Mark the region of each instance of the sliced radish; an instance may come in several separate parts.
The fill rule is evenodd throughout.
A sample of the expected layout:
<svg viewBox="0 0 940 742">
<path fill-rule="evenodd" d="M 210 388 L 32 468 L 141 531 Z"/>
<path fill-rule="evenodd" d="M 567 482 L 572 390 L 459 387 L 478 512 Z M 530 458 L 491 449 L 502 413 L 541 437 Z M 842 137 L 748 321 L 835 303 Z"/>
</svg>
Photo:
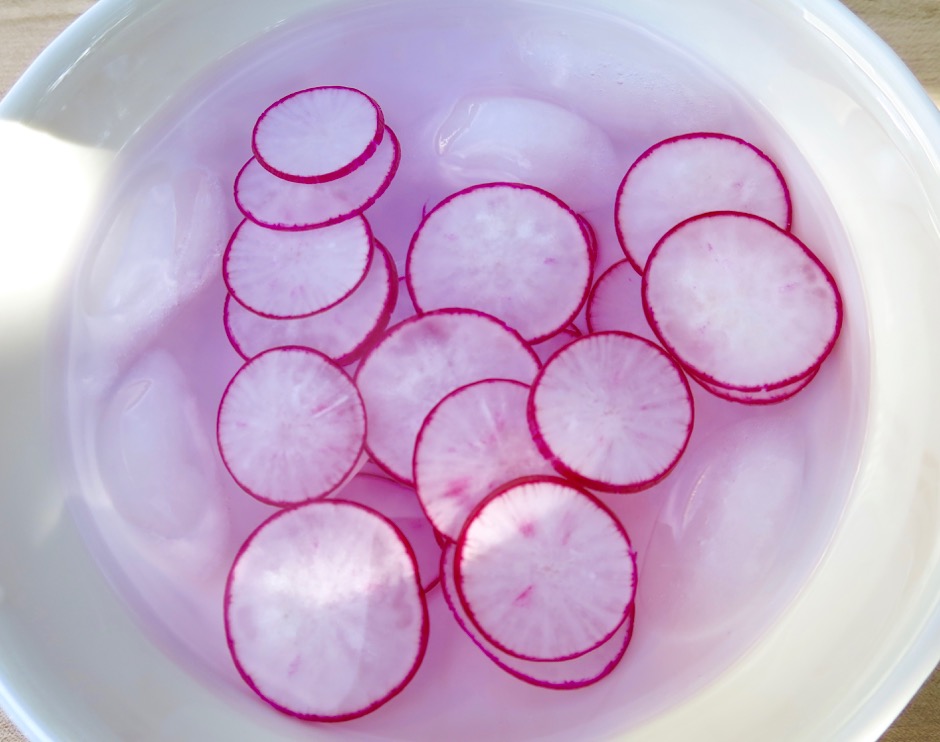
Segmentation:
<svg viewBox="0 0 940 742">
<path fill-rule="evenodd" d="M 332 500 L 342 500 L 359 504 L 374 510 L 384 516 L 399 528 L 414 552 L 421 585 L 426 593 L 439 582 L 441 547 L 414 490 L 384 476 L 360 473 L 334 494 Z"/>
<path fill-rule="evenodd" d="M 575 212 L 554 196 L 536 187 L 507 183 L 492 183 L 469 187 L 448 197 L 426 215 L 413 238 L 407 257 L 406 278 L 415 307 L 420 311 L 452 307 L 474 309 L 502 319 L 528 340 L 535 341 L 552 335 L 574 319 L 584 302 L 590 285 L 592 266 L 590 238 Z"/>
<path fill-rule="evenodd" d="M 457 596 L 469 620 L 490 643 L 512 656 L 532 660 L 563 660 L 585 654 L 608 640 L 626 620 L 636 591 L 636 561 L 626 531 L 609 509 L 595 497 L 556 477 L 534 477 L 510 482 L 484 499 L 467 521 L 456 543 L 454 580 Z"/>
<path fill-rule="evenodd" d="M 842 324 L 842 300 L 831 274 L 800 240 L 763 218 L 733 212 L 717 212 L 692 218 L 670 230 L 653 251 L 643 280 L 642 299 L 650 325 L 667 348 L 691 373 L 712 385 L 747 392 L 778 389 L 803 379 L 822 363 L 833 348 Z"/>
<path fill-rule="evenodd" d="M 414 477 L 421 504 L 436 529 L 451 540 L 456 540 L 467 517 L 474 507 L 499 485 L 522 476 L 554 473 L 552 468 L 541 454 L 533 441 L 526 419 L 529 386 L 521 382 L 501 379 L 486 379 L 457 389 L 442 399 L 427 416 L 418 436 L 414 458 Z"/>
<path fill-rule="evenodd" d="M 541 360 L 543 364 L 558 351 L 583 335 L 581 331 L 574 325 L 569 325 L 549 338 L 533 346 L 533 349 Z"/>
<path fill-rule="evenodd" d="M 785 401 L 804 389 L 815 377 L 818 371 L 818 367 L 811 371 L 806 377 L 788 384 L 770 390 L 748 391 L 742 391 L 714 385 L 691 374 L 688 375 L 707 391 L 725 400 L 750 405 L 767 405 Z"/>
<path fill-rule="evenodd" d="M 259 526 L 240 549 L 226 582 L 224 613 L 227 641 L 238 671 L 253 690 L 277 710 L 306 720 L 341 721 L 363 716 L 392 699 L 408 684 L 422 662 L 428 639 L 428 611 L 419 583 L 413 553 L 399 530 L 391 522 L 365 507 L 345 502 L 321 501 L 279 512 Z"/>
<path fill-rule="evenodd" d="M 356 89 L 339 86 L 323 86 L 295 92 L 273 103 L 259 117 L 252 133 L 252 150 L 259 163 L 275 175 L 294 182 L 309 183 L 330 181 L 350 173 L 366 161 L 376 150 L 385 132 L 384 118 L 381 109 L 373 99 Z"/>
<path fill-rule="evenodd" d="M 454 309 L 435 311 L 406 320 L 393 327 L 362 361 L 356 373 L 356 382 L 364 400 L 369 420 L 367 447 L 373 459 L 395 477 L 410 484 L 413 480 L 412 464 L 417 434 L 427 414 L 448 393 L 464 385 L 487 378 L 507 378 L 529 383 L 538 371 L 539 363 L 534 353 L 515 331 L 490 316 L 475 311 Z"/>
<path fill-rule="evenodd" d="M 227 295 L 224 310 L 224 323 L 229 340 L 239 354 L 248 359 L 267 349 L 284 346 L 303 346 L 318 350 L 342 365 L 354 361 L 386 327 L 396 302 L 399 283 L 393 260 L 387 250 L 377 242 L 374 246 L 376 254 L 362 283 L 345 299 L 331 308 L 308 317 L 292 319 L 274 319 L 255 314 Z"/>
<path fill-rule="evenodd" d="M 592 265 L 596 264 L 597 260 L 599 247 L 597 235 L 595 230 L 589 221 L 582 215 L 578 213 L 578 219 L 588 241 L 588 247 Z"/>
<path fill-rule="evenodd" d="M 643 311 L 641 293 L 641 278 L 629 261 L 623 260 L 613 265 L 598 278 L 589 296 L 586 315 L 587 325 L 590 332 L 616 331 L 627 332 L 656 341 L 656 337 L 650 328 Z"/>
<path fill-rule="evenodd" d="M 649 341 L 629 333 L 605 332 L 587 336 L 573 342 L 550 359 L 533 384 L 528 407 L 528 417 L 537 445 L 559 472 L 590 487 L 606 492 L 633 492 L 655 484 L 673 469 L 687 445 L 693 425 L 693 403 L 689 385 L 682 371 L 664 351 Z"/>
<path fill-rule="evenodd" d="M 320 183 L 297 183 L 282 179 L 267 170 L 254 158 L 248 161 L 239 173 L 235 182 L 235 199 L 238 207 L 247 218 L 269 228 L 290 231 L 302 230 L 334 224 L 366 210 L 384 193 L 394 176 L 400 160 L 400 145 L 391 129 L 386 128 L 386 133 L 374 154 L 353 171 L 336 180 Z"/>
<path fill-rule="evenodd" d="M 671 227 L 692 216 L 712 211 L 731 210 L 754 214 L 765 218 L 785 229 L 789 229 L 791 218 L 791 199 L 782 173 L 769 157 L 753 145 L 737 137 L 714 133 L 692 133 L 664 140 L 647 150 L 629 169 L 618 190 L 615 211 L 617 234 L 624 252 L 638 273 L 642 273 L 653 247 Z"/>
<path fill-rule="evenodd" d="M 327 495 L 342 483 L 354 469 L 363 450 L 365 434 L 365 412 L 361 398 L 354 384 L 343 370 L 327 357 L 308 348 L 286 347 L 264 352 L 246 363 L 235 375 L 224 392 L 218 412 L 217 435 L 223 461 L 236 482 L 248 493 L 267 503 L 284 506 L 307 501 Z"/>
<path fill-rule="evenodd" d="M 560 661 L 538 661 L 521 659 L 505 652 L 489 642 L 468 617 L 454 590 L 454 556 L 456 549 L 452 543 L 442 549 L 440 573 L 442 590 L 446 602 L 460 627 L 484 654 L 503 670 L 523 681 L 539 687 L 563 690 L 571 690 L 588 686 L 598 682 L 610 674 L 622 659 L 632 638 L 633 632 L 635 608 L 631 605 L 626 619 L 609 639 L 594 649 L 577 657 Z"/>
<path fill-rule="evenodd" d="M 373 252 L 372 230 L 363 216 L 357 216 L 332 225 L 300 232 L 279 231 L 262 227 L 245 218 L 233 233 L 223 257 L 223 277 L 232 296 L 248 309 L 263 316 L 274 318 L 292 318 L 308 316 L 332 307 L 347 297 L 362 283 L 369 268 Z"/>
</svg>

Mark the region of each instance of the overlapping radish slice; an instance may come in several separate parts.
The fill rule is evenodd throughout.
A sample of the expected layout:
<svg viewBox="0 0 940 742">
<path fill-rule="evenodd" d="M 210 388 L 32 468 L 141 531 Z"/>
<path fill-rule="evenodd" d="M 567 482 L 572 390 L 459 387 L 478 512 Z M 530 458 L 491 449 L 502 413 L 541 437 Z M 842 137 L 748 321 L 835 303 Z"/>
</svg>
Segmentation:
<svg viewBox="0 0 940 742">
<path fill-rule="evenodd" d="M 553 473 L 552 468 L 541 454 L 533 441 L 526 419 L 526 408 L 530 387 L 522 382 L 500 379 L 488 379 L 459 388 L 447 395 L 431 410 L 420 429 L 414 455 L 414 475 L 417 492 L 424 510 L 438 532 L 455 541 L 467 517 L 474 507 L 499 485 L 522 476 Z"/>
<path fill-rule="evenodd" d="M 308 348 L 286 347 L 266 351 L 247 362 L 231 380 L 222 397 L 217 418 L 217 438 L 223 461 L 236 482 L 248 493 L 267 503 L 284 506 L 304 502 L 327 495 L 344 482 L 354 469 L 363 451 L 366 423 L 362 400 L 353 382 L 341 368 L 323 354 Z"/>
<path fill-rule="evenodd" d="M 819 366 L 802 379 L 769 390 L 743 391 L 717 386 L 692 374 L 688 375 L 702 387 L 714 395 L 728 401 L 751 405 L 766 405 L 773 404 L 787 400 L 808 386 L 816 376 Z"/>
<path fill-rule="evenodd" d="M 575 340 L 583 336 L 583 333 L 574 325 L 569 325 L 549 338 L 534 345 L 533 349 L 536 353 L 543 364 L 555 353 Z"/>
<path fill-rule="evenodd" d="M 275 319 L 262 316 L 247 309 L 228 295 L 224 307 L 224 322 L 227 335 L 235 350 L 247 360 L 265 350 L 282 346 L 303 346 L 318 350 L 342 365 L 356 360 L 385 329 L 397 300 L 399 282 L 393 259 L 382 245 L 377 242 L 373 245 L 375 252 L 363 281 L 350 295 L 334 306 L 311 316 L 292 319 Z"/>
<path fill-rule="evenodd" d="M 362 283 L 369 268 L 373 253 L 373 239 L 370 226 L 364 217 L 357 216 L 329 226 L 297 232 L 267 229 L 246 219 L 242 221 L 233 233 L 223 257 L 223 277 L 231 295 L 240 303 L 255 313 L 272 318 L 292 318 L 308 316 L 332 307 L 347 297 Z"/>
<path fill-rule="evenodd" d="M 692 216 L 712 211 L 731 210 L 754 214 L 765 218 L 785 229 L 789 229 L 791 217 L 791 199 L 783 175 L 773 161 L 752 144 L 733 136 L 715 133 L 691 133 L 667 139 L 651 147 L 635 161 L 624 178 L 617 193 L 615 216 L 618 237 L 625 254 L 638 272 L 643 272 L 649 255 L 658 241 L 671 227 Z"/>
<path fill-rule="evenodd" d="M 431 312 L 406 320 L 393 327 L 363 359 L 356 373 L 356 382 L 365 404 L 369 420 L 367 447 L 374 460 L 397 478 L 408 483 L 413 481 L 412 463 L 418 432 L 428 413 L 445 395 L 464 385 L 487 378 L 505 378 L 530 383 L 538 371 L 539 361 L 531 349 L 516 332 L 495 318 L 471 310 L 451 309 Z"/>
<path fill-rule="evenodd" d="M 431 524 L 425 515 L 415 490 L 386 477 L 365 473 L 360 473 L 337 491 L 331 499 L 353 502 L 375 510 L 398 527 L 413 550 L 422 587 L 426 593 L 439 582 L 441 548 Z"/>
<path fill-rule="evenodd" d="M 636 563 L 628 535 L 618 520 L 597 498 L 559 478 L 534 477 L 512 481 L 489 495 L 471 514 L 458 538 L 454 558 L 454 588 L 469 621 L 492 645 L 512 656 L 535 661 L 558 661 L 583 655 L 607 641 L 627 619 L 636 590 Z"/>
<path fill-rule="evenodd" d="M 361 91 L 344 86 L 323 86 L 295 92 L 280 99 L 267 108 L 258 119 L 252 133 L 252 149 L 255 157 L 261 165 L 280 178 L 301 183 L 313 183 L 334 180 L 351 172 L 364 163 L 376 150 L 385 133 L 384 116 L 377 103 Z"/>
<path fill-rule="evenodd" d="M 606 332 L 593 334 L 574 341 L 549 360 L 533 384 L 528 407 L 528 419 L 537 445 L 559 472 L 590 487 L 607 492 L 633 492 L 655 484 L 673 469 L 689 441 L 694 417 L 691 392 L 684 374 L 672 359 L 656 345 L 645 339 L 627 333 Z"/>
<path fill-rule="evenodd" d="M 426 215 L 413 238 L 407 258 L 406 277 L 414 305 L 421 311 L 452 307 L 475 309 L 499 318 L 517 330 L 526 340 L 535 341 L 549 336 L 566 326 L 579 312 L 590 286 L 592 264 L 590 236 L 575 213 L 555 196 L 535 187 L 512 183 L 492 183 L 473 186 L 449 196 Z"/>
<path fill-rule="evenodd" d="M 571 659 L 556 661 L 538 661 L 521 659 L 505 652 L 494 645 L 480 632 L 469 618 L 454 590 L 454 556 L 456 549 L 453 544 L 448 544 L 442 551 L 440 572 L 442 591 L 446 602 L 460 627 L 481 651 L 501 669 L 523 681 L 539 687 L 563 690 L 573 690 L 594 684 L 606 677 L 615 669 L 624 655 L 633 635 L 635 607 L 631 605 L 626 619 L 609 639 L 590 651 Z"/>
<path fill-rule="evenodd" d="M 590 293 L 587 305 L 586 319 L 589 332 L 617 331 L 633 333 L 649 339 L 655 339 L 655 334 L 650 329 L 642 308 L 641 293 L 641 277 L 628 260 L 622 260 L 609 267 L 596 281 Z"/>
<path fill-rule="evenodd" d="M 774 391 L 805 379 L 819 367 L 834 346 L 842 324 L 842 300 L 833 278 L 815 255 L 798 239 L 765 219 L 735 212 L 718 212 L 694 217 L 676 226 L 661 240 L 651 256 L 643 280 L 642 297 L 649 324 L 666 347 L 692 374 L 711 385 L 740 392 Z"/>
<path fill-rule="evenodd" d="M 254 158 L 250 159 L 239 172 L 235 184 L 235 199 L 239 208 L 248 219 L 268 228 L 291 231 L 303 230 L 337 223 L 363 212 L 379 198 L 392 181 L 400 160 L 400 145 L 394 133 L 386 126 L 385 134 L 373 155 L 351 172 L 337 179 L 320 183 L 297 183 L 280 178 L 267 170 Z"/>
<path fill-rule="evenodd" d="M 388 702 L 406 686 L 423 660 L 428 638 L 428 613 L 410 546 L 396 527 L 374 511 L 355 504 L 324 500 L 281 511 L 260 525 L 243 545 L 230 571 L 225 590 L 225 628 L 230 651 L 241 676 L 260 697 L 282 712 L 308 720 L 341 721 L 361 716 Z"/>
</svg>

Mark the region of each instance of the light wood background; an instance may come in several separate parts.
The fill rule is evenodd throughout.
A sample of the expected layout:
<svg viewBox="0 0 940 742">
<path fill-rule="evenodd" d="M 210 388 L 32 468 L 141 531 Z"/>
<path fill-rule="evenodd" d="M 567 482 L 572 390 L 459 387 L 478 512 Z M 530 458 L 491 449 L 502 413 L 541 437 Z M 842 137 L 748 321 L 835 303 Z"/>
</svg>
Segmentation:
<svg viewBox="0 0 940 742">
<path fill-rule="evenodd" d="M 891 45 L 914 72 L 935 101 L 940 102 L 940 0 L 844 0 L 846 4 Z M 4 94 L 40 51 L 77 16 L 93 4 L 92 0 L 0 0 L 0 97 Z M 940 742 L 940 669 L 925 684 L 906 709 L 882 738 L 882 742 Z M 23 738 L 0 710 L 0 742 L 25 742 Z"/>
</svg>

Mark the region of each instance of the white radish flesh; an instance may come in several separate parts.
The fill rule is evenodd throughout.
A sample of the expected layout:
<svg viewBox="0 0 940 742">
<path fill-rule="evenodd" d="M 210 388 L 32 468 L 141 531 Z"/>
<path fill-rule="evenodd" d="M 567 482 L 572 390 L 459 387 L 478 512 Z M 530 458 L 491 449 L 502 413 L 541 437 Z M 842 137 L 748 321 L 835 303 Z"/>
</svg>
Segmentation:
<svg viewBox="0 0 940 742">
<path fill-rule="evenodd" d="M 691 218 L 670 231 L 652 253 L 643 282 L 643 303 L 650 325 L 667 349 L 696 376 L 713 385 L 746 392 L 777 389 L 804 378 L 822 363 L 833 347 L 842 325 L 842 301 L 833 278 L 812 252 L 794 236 L 762 218 L 731 212 L 719 212 Z"/>
<path fill-rule="evenodd" d="M 246 363 L 231 380 L 220 402 L 217 423 L 217 436 L 222 459 L 233 477 L 243 489 L 260 500 L 275 505 L 292 505 L 327 495 L 344 482 L 354 469 L 363 450 L 365 434 L 365 412 L 361 398 L 354 384 L 342 369 L 324 355 L 308 348 L 288 347 L 266 351 Z"/>
<path fill-rule="evenodd" d="M 373 99 L 356 89 L 339 86 L 324 86 L 295 92 L 275 102 L 262 113 L 255 125 L 252 136 L 252 150 L 259 163 L 274 174 L 284 179 L 303 183 L 326 182 L 352 172 L 372 155 L 383 138 L 385 127 L 382 111 Z"/>
<path fill-rule="evenodd" d="M 592 266 L 590 235 L 575 213 L 555 196 L 535 187 L 506 183 L 492 183 L 469 187 L 448 197 L 426 215 L 413 238 L 408 254 L 406 276 L 410 293 L 418 311 L 452 307 L 474 309 L 502 319 L 528 340 L 535 341 L 552 335 L 574 319 L 584 302 L 590 285 Z"/>
<path fill-rule="evenodd" d="M 496 319 L 477 312 L 455 309 L 432 312 L 409 319 L 393 327 L 363 359 L 356 373 L 356 382 L 364 401 L 369 419 L 367 447 L 374 460 L 402 482 L 413 483 L 413 457 L 418 432 L 428 413 L 447 394 L 464 385 L 488 378 L 505 378 L 530 383 L 539 369 L 538 359 L 518 334 Z"/>
<path fill-rule="evenodd" d="M 418 436 L 414 459 L 415 484 L 421 504 L 437 531 L 451 540 L 456 540 L 468 515 L 478 503 L 501 484 L 523 476 L 553 473 L 553 469 L 540 453 L 533 440 L 526 419 L 526 408 L 530 386 L 519 382 L 499 379 L 488 379 L 458 389 L 443 398 L 427 416 Z"/>
<path fill-rule="evenodd" d="M 468 519 L 456 543 L 454 583 L 459 600 L 470 621 L 493 645 L 513 656 L 531 660 L 564 660 L 589 652 L 608 640 L 626 619 L 636 590 L 636 562 L 627 533 L 613 514 L 595 497 L 554 476 L 512 481 L 486 498 Z"/>
<path fill-rule="evenodd" d="M 308 317 L 289 319 L 273 319 L 259 315 L 247 309 L 227 295 L 224 308 L 224 323 L 228 337 L 233 346 L 246 360 L 267 349 L 284 346 L 303 346 L 318 350 L 342 365 L 352 362 L 368 349 L 370 342 L 385 330 L 396 302 L 399 283 L 393 260 L 386 249 L 377 242 L 373 245 L 376 253 L 362 282 L 349 296 L 330 308 Z"/>
<path fill-rule="evenodd" d="M 393 132 L 387 129 L 375 153 L 356 169 L 338 179 L 321 183 L 297 183 L 282 179 L 267 170 L 254 158 L 248 161 L 237 176 L 235 184 L 235 198 L 237 206 L 248 219 L 268 228 L 291 231 L 303 230 L 337 223 L 366 210 L 384 193 L 394 176 L 400 160 L 400 146 Z"/>
<path fill-rule="evenodd" d="M 330 226 L 298 232 L 281 231 L 264 228 L 246 219 L 235 230 L 223 257 L 223 277 L 232 296 L 248 309 L 260 315 L 275 318 L 291 318 L 308 316 L 332 307 L 347 297 L 362 283 L 369 268 L 373 253 L 372 232 L 365 218 L 358 216 Z"/>
<path fill-rule="evenodd" d="M 693 425 L 693 406 L 690 388 L 682 371 L 666 353 L 649 341 L 628 333 L 607 332 L 590 335 L 575 341 L 559 352 L 549 361 L 533 384 L 528 407 L 529 421 L 538 447 L 559 472 L 587 486 L 609 492 L 633 492 L 653 485 L 672 470 L 687 445 Z"/>
<path fill-rule="evenodd" d="M 610 638 L 591 651 L 574 658 L 558 661 L 538 661 L 521 659 L 503 651 L 491 643 L 475 626 L 468 616 L 454 590 L 454 560 L 455 546 L 451 544 L 443 549 L 440 568 L 442 593 L 458 624 L 479 649 L 502 670 L 525 682 L 540 687 L 562 690 L 571 690 L 593 685 L 609 675 L 617 666 L 625 654 L 633 635 L 635 608 L 631 605 L 627 618 Z"/>
<path fill-rule="evenodd" d="M 631 167 L 621 183 L 616 202 L 615 215 L 618 236 L 624 252 L 639 274 L 643 272 L 649 255 L 657 242 L 671 227 L 690 217 L 711 211 L 730 210 L 749 213 L 766 218 L 785 230 L 789 228 L 791 217 L 791 199 L 783 175 L 772 160 L 750 143 L 730 135 L 711 133 L 692 133 L 664 140 L 647 150 Z"/>
<path fill-rule="evenodd" d="M 225 628 L 230 651 L 241 676 L 258 695 L 282 712 L 308 720 L 343 721 L 369 713 L 397 695 L 413 677 L 423 658 L 428 638 L 428 615 L 424 595 L 418 583 L 414 557 L 402 534 L 389 521 L 365 507 L 345 502 L 320 501 L 277 513 L 261 525 L 243 545 L 230 571 L 225 592 Z"/>
</svg>

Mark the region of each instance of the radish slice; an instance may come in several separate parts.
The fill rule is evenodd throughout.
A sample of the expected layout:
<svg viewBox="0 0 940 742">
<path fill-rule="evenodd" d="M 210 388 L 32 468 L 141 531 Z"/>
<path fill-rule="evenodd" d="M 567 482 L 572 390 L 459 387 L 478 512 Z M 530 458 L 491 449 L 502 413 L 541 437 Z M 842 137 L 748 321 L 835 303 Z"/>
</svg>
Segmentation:
<svg viewBox="0 0 940 742">
<path fill-rule="evenodd" d="M 651 340 L 658 340 L 650 328 L 642 308 L 641 287 L 641 278 L 627 259 L 614 264 L 602 274 L 593 287 L 588 300 L 586 318 L 589 332 L 619 331 L 632 333 Z"/>
<path fill-rule="evenodd" d="M 369 419 L 367 446 L 373 460 L 402 482 L 413 483 L 412 461 L 418 432 L 427 414 L 448 393 L 464 385 L 487 378 L 506 378 L 529 383 L 538 371 L 539 363 L 534 353 L 515 331 L 490 316 L 469 310 L 452 309 L 435 311 L 409 319 L 393 327 L 362 361 L 356 373 L 356 381 L 364 401 Z"/>
<path fill-rule="evenodd" d="M 384 516 L 399 528 L 414 552 L 421 585 L 426 593 L 439 582 L 441 547 L 414 490 L 386 477 L 361 472 L 333 495 L 332 501 L 342 500 L 359 504 L 374 510 Z"/>
<path fill-rule="evenodd" d="M 803 379 L 823 362 L 833 348 L 842 324 L 842 301 L 831 274 L 801 241 L 763 218 L 733 212 L 718 212 L 695 217 L 676 226 L 662 239 L 650 257 L 641 294 L 649 323 L 668 350 L 697 377 L 716 386 L 747 392 L 778 389 Z"/>
<path fill-rule="evenodd" d="M 610 510 L 591 494 L 555 477 L 535 477 L 513 481 L 489 495 L 468 519 L 456 543 L 454 583 L 459 600 L 471 623 L 497 648 L 513 656 L 531 660 L 563 660 L 583 655 L 609 640 L 626 619 L 636 591 L 636 560 L 626 531 Z"/>
<path fill-rule="evenodd" d="M 629 169 L 618 190 L 615 211 L 617 234 L 624 252 L 638 273 L 642 273 L 653 247 L 671 227 L 692 216 L 712 211 L 733 210 L 764 217 L 784 229 L 789 229 L 792 211 L 789 192 L 781 171 L 768 156 L 747 141 L 726 134 L 692 133 L 664 140 L 647 150 Z"/>
<path fill-rule="evenodd" d="M 343 301 L 328 309 L 308 317 L 293 319 L 271 319 L 248 310 L 228 295 L 224 307 L 224 322 L 227 335 L 235 350 L 247 360 L 265 350 L 283 346 L 303 346 L 319 350 L 342 366 L 357 359 L 386 327 L 397 299 L 398 279 L 393 260 L 385 248 L 376 242 L 374 246 L 377 252 L 362 283 Z"/>
<path fill-rule="evenodd" d="M 428 611 L 417 577 L 414 555 L 400 531 L 384 517 L 362 506 L 344 502 L 321 501 L 279 512 L 260 525 L 243 545 L 232 566 L 225 588 L 224 614 L 227 642 L 237 669 L 252 689 L 277 710 L 306 720 L 343 721 L 367 714 L 395 697 L 414 676 L 424 656 L 428 638 Z"/>
<path fill-rule="evenodd" d="M 700 386 L 712 394 L 728 401 L 737 402 L 749 405 L 765 405 L 778 403 L 788 399 L 804 389 L 815 377 L 818 371 L 818 367 L 804 378 L 771 390 L 749 391 L 742 391 L 716 386 L 691 374 L 690 375 Z"/>
<path fill-rule="evenodd" d="M 259 117 L 252 133 L 252 150 L 259 163 L 278 177 L 299 183 L 312 183 L 330 181 L 350 173 L 364 163 L 376 150 L 384 135 L 385 127 L 382 111 L 373 99 L 356 89 L 339 86 L 323 86 L 295 92 L 273 103 Z"/>
<path fill-rule="evenodd" d="M 584 216 L 579 214 L 578 218 L 586 237 L 592 266 L 596 264 L 598 255 L 599 244 L 596 232 L 590 222 Z"/>
<path fill-rule="evenodd" d="M 455 541 L 467 517 L 474 507 L 499 485 L 522 476 L 553 473 L 552 468 L 540 453 L 533 440 L 525 417 L 530 386 L 517 381 L 489 379 L 456 389 L 441 400 L 428 415 L 418 435 L 414 458 L 414 473 L 417 492 L 425 512 L 438 532 Z"/>
<path fill-rule="evenodd" d="M 274 229 L 290 231 L 302 230 L 334 224 L 366 210 L 384 193 L 394 176 L 400 160 L 400 145 L 391 129 L 386 128 L 386 133 L 374 154 L 356 169 L 339 179 L 321 183 L 308 184 L 291 182 L 278 177 L 267 170 L 254 158 L 248 161 L 239 173 L 235 182 L 235 199 L 238 207 L 247 218 L 261 225 Z"/>
<path fill-rule="evenodd" d="M 635 609 L 632 603 L 627 617 L 611 638 L 594 649 L 575 658 L 559 661 L 537 661 L 521 659 L 504 652 L 489 642 L 470 620 L 454 590 L 454 562 L 455 546 L 451 544 L 443 548 L 440 568 L 442 591 L 446 602 L 460 627 L 486 656 L 504 671 L 525 682 L 540 687 L 563 690 L 572 690 L 588 686 L 598 682 L 610 674 L 622 659 L 632 639 Z"/>
<path fill-rule="evenodd" d="M 576 214 L 555 196 L 533 186 L 505 183 L 493 183 L 469 187 L 448 197 L 426 215 L 413 238 L 407 257 L 406 278 L 415 307 L 420 311 L 451 307 L 472 308 L 499 318 L 532 342 L 552 335 L 574 319 L 584 302 L 590 285 L 592 266 L 590 238 Z"/>
<path fill-rule="evenodd" d="M 218 412 L 217 437 L 223 461 L 236 482 L 248 493 L 266 503 L 284 506 L 303 502 L 327 495 L 342 483 L 352 472 L 363 450 L 365 434 L 365 412 L 357 388 L 342 369 L 324 355 L 308 348 L 286 347 L 264 352 L 246 363 L 235 375 L 224 392 Z"/>
<path fill-rule="evenodd" d="M 574 325 L 569 325 L 551 337 L 533 346 L 534 350 L 543 364 L 552 356 L 578 338 L 583 336 L 581 331 Z"/>
<path fill-rule="evenodd" d="M 549 360 L 532 386 L 528 409 L 528 418 L 537 446 L 559 472 L 591 488 L 609 492 L 633 492 L 654 485 L 671 471 L 686 448 L 693 425 L 693 402 L 688 382 L 677 364 L 656 345 L 640 337 L 626 333 L 606 332 L 587 336 L 573 342 Z"/>
<path fill-rule="evenodd" d="M 223 257 L 223 278 L 232 296 L 249 310 L 266 317 L 289 318 L 308 316 L 332 307 L 350 295 L 362 282 L 369 268 L 373 252 L 372 232 L 365 218 L 358 216 L 333 225 L 300 232 L 281 231 L 264 228 L 246 219 L 242 221 L 233 233 Z"/>
</svg>

